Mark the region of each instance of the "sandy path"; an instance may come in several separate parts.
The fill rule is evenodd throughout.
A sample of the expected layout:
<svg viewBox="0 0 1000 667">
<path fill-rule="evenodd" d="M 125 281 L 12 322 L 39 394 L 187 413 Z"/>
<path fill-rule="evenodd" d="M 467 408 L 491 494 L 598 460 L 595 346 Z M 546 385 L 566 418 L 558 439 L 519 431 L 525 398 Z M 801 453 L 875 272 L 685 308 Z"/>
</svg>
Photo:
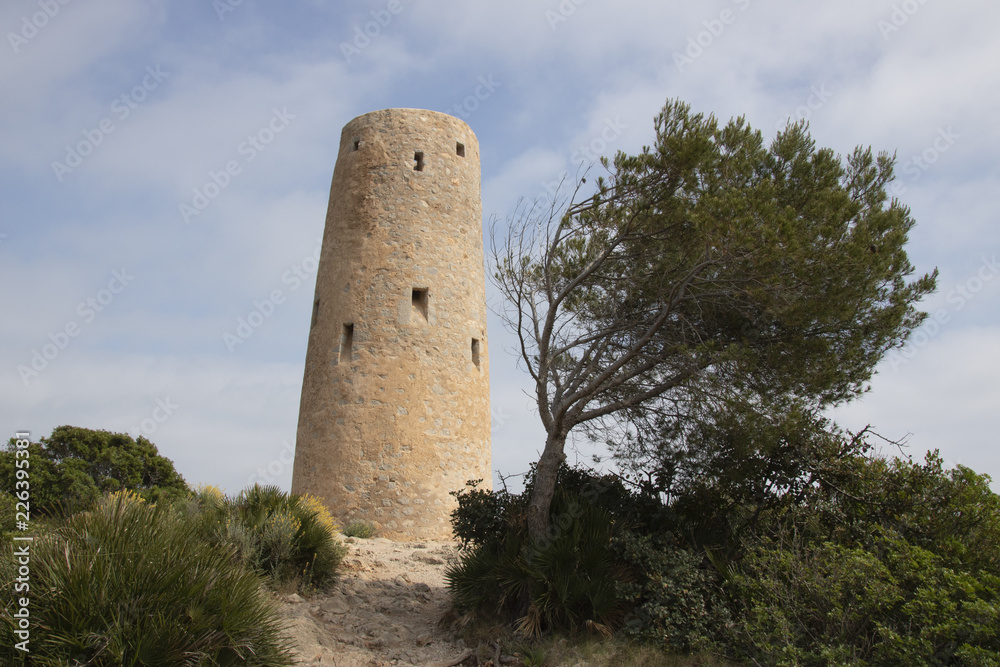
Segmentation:
<svg viewBox="0 0 1000 667">
<path fill-rule="evenodd" d="M 342 567 L 342 573 L 331 592 L 305 600 L 296 595 L 284 596 L 283 611 L 290 620 L 292 637 L 298 649 L 299 664 L 344 667 L 380 667 L 392 665 L 420 665 L 426 667 L 442 667 L 456 665 L 472 654 L 453 633 L 440 627 L 439 622 L 450 607 L 444 576 L 445 567 L 457 560 L 457 544 L 452 542 L 395 542 L 380 538 L 364 539 L 346 539 L 349 550 Z"/>
</svg>

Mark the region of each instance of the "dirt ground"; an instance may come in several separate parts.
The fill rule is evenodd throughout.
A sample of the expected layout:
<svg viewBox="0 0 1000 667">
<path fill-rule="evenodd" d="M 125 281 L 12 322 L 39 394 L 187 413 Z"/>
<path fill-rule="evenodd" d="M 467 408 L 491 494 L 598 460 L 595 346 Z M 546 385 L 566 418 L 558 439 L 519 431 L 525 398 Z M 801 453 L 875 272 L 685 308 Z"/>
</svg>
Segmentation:
<svg viewBox="0 0 1000 667">
<path fill-rule="evenodd" d="M 392 665 L 420 665 L 424 667 L 453 667 L 473 654 L 455 634 L 439 623 L 450 607 L 444 576 L 445 567 L 457 560 L 458 543 L 429 541 L 405 543 L 379 538 L 363 539 L 349 538 L 341 575 L 331 591 L 308 599 L 295 595 L 282 596 L 283 610 L 290 622 L 292 637 L 297 649 L 299 664 L 327 667 L 382 667 Z"/>
</svg>

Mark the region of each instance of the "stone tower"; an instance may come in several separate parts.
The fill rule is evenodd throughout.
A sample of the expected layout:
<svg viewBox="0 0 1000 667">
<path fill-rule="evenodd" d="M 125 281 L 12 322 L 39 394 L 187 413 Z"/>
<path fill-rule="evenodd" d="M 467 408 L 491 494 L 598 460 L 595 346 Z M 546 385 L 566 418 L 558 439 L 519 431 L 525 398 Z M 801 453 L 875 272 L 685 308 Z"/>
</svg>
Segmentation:
<svg viewBox="0 0 1000 667">
<path fill-rule="evenodd" d="M 467 124 L 449 115 L 425 110 L 387 109 L 358 116 L 344 127 L 333 178 L 317 280 L 302 392 L 291 492 L 320 496 L 342 525 L 359 519 L 377 525 L 381 536 L 397 539 L 436 539 L 451 537 L 450 514 L 456 502 L 448 493 L 462 488 L 469 479 L 491 480 L 489 387 L 478 140 Z"/>
</svg>

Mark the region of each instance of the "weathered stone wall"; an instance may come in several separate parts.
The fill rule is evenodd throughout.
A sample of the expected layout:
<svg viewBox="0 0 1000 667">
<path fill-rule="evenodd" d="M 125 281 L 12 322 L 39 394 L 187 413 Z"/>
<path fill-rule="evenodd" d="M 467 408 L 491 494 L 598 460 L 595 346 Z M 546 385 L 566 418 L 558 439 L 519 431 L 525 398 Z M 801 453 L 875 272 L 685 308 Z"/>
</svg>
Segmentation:
<svg viewBox="0 0 1000 667">
<path fill-rule="evenodd" d="M 344 525 L 357 519 L 375 523 L 382 536 L 397 539 L 429 539 L 451 537 L 449 515 L 455 504 L 449 492 L 462 488 L 467 480 L 481 478 L 488 485 L 491 477 L 489 392 L 478 140 L 464 122 L 439 112 L 409 109 L 387 109 L 358 116 L 344 127 L 334 174 L 317 281 L 300 408 L 292 492 L 317 494 Z"/>
</svg>

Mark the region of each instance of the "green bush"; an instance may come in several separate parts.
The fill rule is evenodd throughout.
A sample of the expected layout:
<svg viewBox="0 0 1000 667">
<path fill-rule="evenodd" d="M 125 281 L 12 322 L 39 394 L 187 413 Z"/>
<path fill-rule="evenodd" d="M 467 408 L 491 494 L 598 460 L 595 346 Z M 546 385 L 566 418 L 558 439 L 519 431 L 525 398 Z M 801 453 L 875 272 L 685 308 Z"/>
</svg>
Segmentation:
<svg viewBox="0 0 1000 667">
<path fill-rule="evenodd" d="M 355 521 L 345 527 L 342 532 L 345 536 L 366 539 L 374 536 L 376 532 L 376 528 L 371 524 L 361 521 Z"/>
<path fill-rule="evenodd" d="M 633 580 L 621 584 L 618 591 L 630 607 L 622 630 L 628 636 L 660 646 L 674 652 L 688 652 L 718 649 L 723 636 L 733 625 L 719 573 L 709 565 L 704 554 L 684 547 L 672 534 L 646 535 L 625 531 L 615 541 L 615 548 L 632 573 Z"/>
<path fill-rule="evenodd" d="M 991 491 L 990 478 L 962 466 L 946 471 L 939 454 L 935 451 L 927 454 L 923 463 L 905 459 L 860 459 L 852 468 L 852 475 L 841 483 L 821 490 L 824 494 L 818 500 L 805 505 L 804 509 L 821 521 L 821 530 L 853 543 L 866 543 L 874 530 L 887 530 L 897 533 L 909 543 L 939 556 L 949 568 L 966 571 L 986 571 L 1000 577 L 1000 496 Z"/>
<path fill-rule="evenodd" d="M 459 563 L 446 571 L 446 578 L 456 606 L 469 619 L 503 619 L 516 624 L 518 631 L 532 637 L 548 630 L 586 630 L 606 635 L 620 623 L 624 609 L 616 590 L 616 583 L 628 574 L 610 546 L 616 529 L 608 512 L 566 491 L 559 491 L 553 504 L 553 528 L 550 538 L 540 545 L 528 542 L 525 529 L 504 517 L 493 517 L 509 526 L 499 537 L 476 543 L 466 534 L 459 534 L 460 539 L 474 542 L 462 555 Z M 474 512 L 490 505 L 474 490 Z"/>
<path fill-rule="evenodd" d="M 0 543 L 5 545 L 9 544 L 15 528 L 17 499 L 11 493 L 0 493 Z"/>
<path fill-rule="evenodd" d="M 68 516 L 74 512 L 87 509 L 105 493 L 127 490 L 135 491 L 149 502 L 172 501 L 187 495 L 188 488 L 170 460 L 160 455 L 153 443 L 142 437 L 135 439 L 125 434 L 67 426 L 55 428 L 50 436 L 28 446 L 31 478 L 31 509 L 35 516 Z M 0 487 L 5 491 L 15 489 L 15 449 L 13 438 L 0 453 Z"/>
<path fill-rule="evenodd" d="M 30 602 L 31 624 L 31 664 L 46 665 L 84 664 L 91 665 L 292 665 L 277 609 L 261 589 L 258 576 L 234 563 L 232 549 L 200 539 L 191 518 L 162 505 L 152 506 L 132 494 L 118 494 L 98 503 L 91 511 L 69 517 L 57 528 L 38 537 L 32 545 Z M 24 657 L 14 646 L 12 606 L 9 602 L 0 616 L 0 655 L 10 664 Z M 14 573 L 11 557 L 0 562 L 5 590 L 11 590 Z"/>
<path fill-rule="evenodd" d="M 957 572 L 945 566 L 941 558 L 889 532 L 877 532 L 868 547 L 808 542 L 792 534 L 781 541 L 765 540 L 751 548 L 727 583 L 740 612 L 733 644 L 742 656 L 761 664 L 813 665 L 838 664 L 877 665 L 1000 665 L 1000 579 L 986 572 Z"/>
<path fill-rule="evenodd" d="M 183 503 L 188 514 L 196 517 L 200 532 L 216 544 L 233 545 L 238 562 L 267 576 L 273 586 L 293 583 L 307 586 L 322 586 L 334 577 L 347 549 L 336 538 L 338 530 L 328 512 L 318 500 L 310 496 L 289 495 L 274 486 L 255 485 L 228 499 L 212 487 L 200 488 L 189 502 Z"/>
<path fill-rule="evenodd" d="M 454 533 L 464 548 L 471 546 L 487 546 L 498 547 L 503 544 L 506 534 L 524 519 L 520 516 L 526 506 L 527 498 L 526 494 L 519 495 L 511 494 L 505 490 L 489 490 L 478 489 L 481 479 L 467 481 L 467 488 L 452 492 L 458 503 L 457 509 L 452 513 L 451 520 Z"/>
<path fill-rule="evenodd" d="M 853 439 L 836 461 L 820 465 L 789 494 L 756 502 L 749 490 L 735 503 L 729 483 L 716 489 L 708 482 L 683 499 L 633 492 L 617 479 L 567 467 L 560 471 L 553 511 L 551 539 L 533 546 L 526 539 L 525 514 L 531 479 L 524 493 L 488 492 L 472 487 L 459 493 L 452 523 L 464 547 L 459 564 L 447 573 L 454 603 L 467 618 L 502 619 L 529 634 L 586 627 L 603 631 L 617 629 L 626 636 L 676 652 L 709 651 L 759 665 L 1000 665 L 1000 497 L 989 489 L 989 478 L 962 467 L 946 471 L 934 452 L 923 463 L 869 457 L 863 444 Z M 598 584 L 613 579 L 622 582 L 611 592 Z M 710 523 L 720 521 L 728 525 L 711 530 Z"/>
<path fill-rule="evenodd" d="M 531 545 L 526 538 L 526 507 L 533 479 L 530 473 L 523 494 L 481 491 L 474 482 L 456 495 L 459 505 L 451 517 L 455 533 L 465 546 L 459 565 L 449 570 L 448 579 L 456 607 L 471 617 L 493 618 L 497 613 L 530 634 L 548 630 L 569 630 L 584 627 L 604 633 L 619 627 L 628 636 L 669 646 L 670 650 L 685 651 L 709 647 L 718 628 L 729 624 L 725 598 L 719 586 L 719 577 L 700 553 L 685 549 L 667 530 L 671 513 L 653 496 L 628 490 L 620 478 L 565 466 L 559 472 L 557 496 L 553 504 L 551 538 L 539 545 Z"/>
</svg>

